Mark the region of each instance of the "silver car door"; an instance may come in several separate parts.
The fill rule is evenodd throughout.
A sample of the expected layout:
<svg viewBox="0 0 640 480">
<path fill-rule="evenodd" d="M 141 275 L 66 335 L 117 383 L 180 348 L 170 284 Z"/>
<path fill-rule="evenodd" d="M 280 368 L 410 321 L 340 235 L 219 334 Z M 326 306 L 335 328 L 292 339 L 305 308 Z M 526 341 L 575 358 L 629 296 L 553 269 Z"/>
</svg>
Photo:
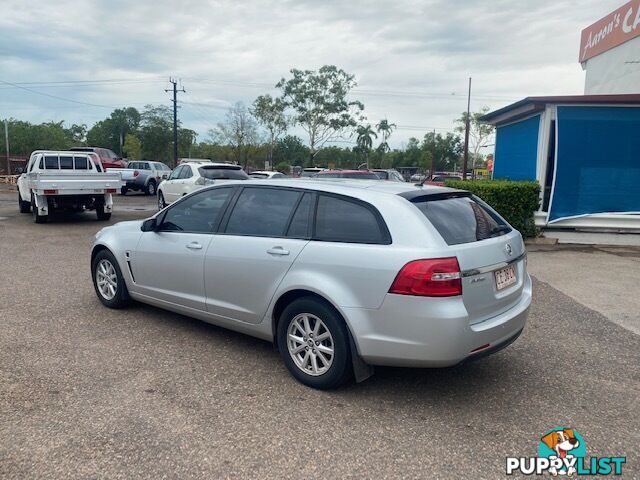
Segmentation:
<svg viewBox="0 0 640 480">
<path fill-rule="evenodd" d="M 166 212 L 159 216 L 156 230 L 143 233 L 133 254 L 132 265 L 132 274 L 139 293 L 167 302 L 198 310 L 205 310 L 205 293 L 203 277 L 204 257 L 213 238 L 213 234 L 233 189 L 229 187 L 203 191 L 176 203 L 168 208 Z"/>
<path fill-rule="evenodd" d="M 223 222 L 222 231 L 210 246 L 205 257 L 205 281 L 207 310 L 211 313 L 222 317 L 250 323 L 260 323 L 277 288 L 295 260 L 308 242 L 309 234 L 308 228 L 312 199 L 311 194 L 287 188 L 256 186 L 243 188 L 231 212 Z"/>
</svg>

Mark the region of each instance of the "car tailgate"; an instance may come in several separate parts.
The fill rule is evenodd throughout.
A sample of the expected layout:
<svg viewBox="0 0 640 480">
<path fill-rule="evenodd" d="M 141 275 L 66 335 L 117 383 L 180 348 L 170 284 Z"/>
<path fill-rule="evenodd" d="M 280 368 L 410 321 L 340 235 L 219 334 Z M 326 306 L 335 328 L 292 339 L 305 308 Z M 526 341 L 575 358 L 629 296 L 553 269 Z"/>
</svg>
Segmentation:
<svg viewBox="0 0 640 480">
<path fill-rule="evenodd" d="M 39 172 L 30 175 L 29 181 L 31 189 L 35 190 L 39 194 L 43 194 L 45 190 L 57 190 L 59 194 L 63 194 L 104 193 L 104 190 L 111 189 L 119 189 L 123 183 L 119 173 L 74 173 Z"/>
</svg>

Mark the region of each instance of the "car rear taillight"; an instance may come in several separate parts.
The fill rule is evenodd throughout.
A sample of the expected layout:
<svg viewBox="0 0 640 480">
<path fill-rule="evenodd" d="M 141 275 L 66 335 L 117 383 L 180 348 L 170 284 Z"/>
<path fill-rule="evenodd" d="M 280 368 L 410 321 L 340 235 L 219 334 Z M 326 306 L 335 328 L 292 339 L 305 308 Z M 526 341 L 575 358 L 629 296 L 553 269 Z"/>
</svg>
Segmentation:
<svg viewBox="0 0 640 480">
<path fill-rule="evenodd" d="M 390 288 L 389 293 L 404 295 L 439 297 L 457 296 L 462 294 L 462 286 L 460 269 L 456 256 L 447 258 L 429 259 L 418 260 L 407 263 L 399 272 Z"/>
<path fill-rule="evenodd" d="M 108 188 L 110 189 L 105 189 L 105 193 L 116 193 L 117 190 L 114 188 Z"/>
<path fill-rule="evenodd" d="M 133 175 L 135 177 L 136 177 L 141 173 L 137 170 L 134 170 Z"/>
<path fill-rule="evenodd" d="M 44 189 L 44 195 L 57 195 L 58 191 L 59 190 L 53 189 Z"/>
</svg>

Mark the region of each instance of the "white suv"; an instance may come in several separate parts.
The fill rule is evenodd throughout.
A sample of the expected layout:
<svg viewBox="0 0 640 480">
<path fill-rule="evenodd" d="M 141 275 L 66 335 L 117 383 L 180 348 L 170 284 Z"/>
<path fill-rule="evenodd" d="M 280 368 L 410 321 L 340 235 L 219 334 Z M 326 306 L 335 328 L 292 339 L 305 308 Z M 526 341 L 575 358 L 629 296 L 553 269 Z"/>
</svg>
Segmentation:
<svg viewBox="0 0 640 480">
<path fill-rule="evenodd" d="M 204 160 L 192 160 L 190 161 L 182 162 L 171 174 L 168 179 L 161 183 L 158 189 L 158 207 L 161 209 L 177 200 L 183 196 L 188 194 L 205 186 L 230 180 L 248 180 L 250 178 L 239 165 L 220 163 L 216 163 Z"/>
</svg>

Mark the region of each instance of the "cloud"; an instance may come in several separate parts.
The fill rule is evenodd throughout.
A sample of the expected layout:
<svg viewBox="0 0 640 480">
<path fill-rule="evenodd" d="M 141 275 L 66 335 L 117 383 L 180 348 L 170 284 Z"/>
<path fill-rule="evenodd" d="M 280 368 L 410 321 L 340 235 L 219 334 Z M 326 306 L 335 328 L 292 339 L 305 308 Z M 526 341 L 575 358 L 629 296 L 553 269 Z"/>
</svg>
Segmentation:
<svg viewBox="0 0 640 480">
<path fill-rule="evenodd" d="M 115 79 L 134 79 L 137 83 L 34 87 L 37 91 L 78 101 L 110 106 L 142 106 L 149 103 L 168 103 L 164 80 L 171 76 L 181 77 L 187 90 L 180 113 L 184 124 L 203 134 L 224 116 L 224 108 L 238 100 L 249 104 L 257 95 L 273 91 L 272 86 L 292 68 L 317 68 L 324 64 L 335 64 L 356 75 L 360 86 L 354 94 L 365 103 L 367 116 L 372 124 L 385 116 L 402 127 L 393 134 L 392 143 L 398 145 L 412 136 L 422 136 L 427 128 L 449 129 L 466 106 L 467 77 L 474 76 L 472 107 L 487 105 L 495 109 L 524 96 L 538 94 L 581 94 L 585 77 L 577 61 L 580 30 L 616 8 L 621 0 L 538 0 L 451 1 L 439 0 L 380 2 L 357 2 L 300 0 L 243 2 L 227 0 L 209 1 L 83 1 L 9 0 L 0 19 L 0 80 L 22 82 Z M 79 105 L 0 85 L 0 106 L 12 116 L 37 122 L 63 118 L 70 122 L 92 123 L 108 115 L 109 109 Z"/>
</svg>

